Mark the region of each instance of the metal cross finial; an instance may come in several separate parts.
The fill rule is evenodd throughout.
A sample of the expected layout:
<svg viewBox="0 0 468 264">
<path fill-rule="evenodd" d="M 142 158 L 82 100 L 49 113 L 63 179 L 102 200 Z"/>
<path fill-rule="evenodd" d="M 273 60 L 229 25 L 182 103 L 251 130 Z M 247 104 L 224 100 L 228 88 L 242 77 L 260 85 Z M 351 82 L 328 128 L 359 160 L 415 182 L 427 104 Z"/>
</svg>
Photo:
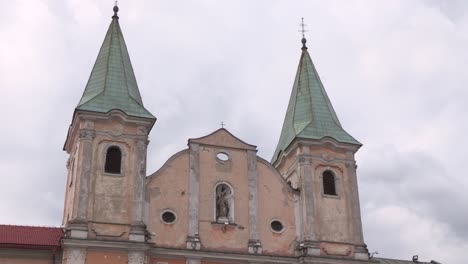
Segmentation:
<svg viewBox="0 0 468 264">
<path fill-rule="evenodd" d="M 305 37 L 305 32 L 307 32 L 306 26 L 308 26 L 304 23 L 304 19 L 302 16 L 301 21 L 301 25 L 300 23 L 301 29 L 298 31 L 302 33 L 302 39 L 301 41 L 303 45 L 302 49 L 307 49 L 306 44 L 307 41 Z"/>
<path fill-rule="evenodd" d="M 221 126 L 223 129 L 226 124 L 222 121 L 220 125 L 221 125 Z"/>
<path fill-rule="evenodd" d="M 304 19 L 302 16 L 301 21 L 301 28 L 300 32 L 302 33 L 302 37 L 305 38 L 305 34 L 306 30 L 305 29 Z"/>
</svg>

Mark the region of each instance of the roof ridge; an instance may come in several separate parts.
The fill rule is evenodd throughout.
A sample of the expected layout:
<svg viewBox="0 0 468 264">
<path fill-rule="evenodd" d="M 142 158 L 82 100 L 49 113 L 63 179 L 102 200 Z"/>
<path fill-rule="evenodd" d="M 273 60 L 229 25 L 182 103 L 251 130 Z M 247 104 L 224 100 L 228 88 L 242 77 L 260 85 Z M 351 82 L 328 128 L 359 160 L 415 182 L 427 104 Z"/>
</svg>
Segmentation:
<svg viewBox="0 0 468 264">
<path fill-rule="evenodd" d="M 61 227 L 45 226 L 40 226 L 26 225 L 22 225 L 6 224 L 0 224 L 0 227 L 22 227 L 39 228 L 51 228 L 64 229 Z"/>
</svg>

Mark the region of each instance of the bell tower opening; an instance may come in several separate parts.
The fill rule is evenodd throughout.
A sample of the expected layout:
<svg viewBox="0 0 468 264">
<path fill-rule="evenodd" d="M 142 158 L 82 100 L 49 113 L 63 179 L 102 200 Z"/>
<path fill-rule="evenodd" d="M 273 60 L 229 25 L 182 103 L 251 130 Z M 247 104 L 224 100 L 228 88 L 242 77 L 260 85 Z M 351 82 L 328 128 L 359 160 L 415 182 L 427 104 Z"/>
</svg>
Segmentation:
<svg viewBox="0 0 468 264">
<path fill-rule="evenodd" d="M 335 181 L 335 177 L 332 172 L 327 170 L 323 174 L 323 188 L 324 194 L 336 196 L 337 195 L 336 190 Z"/>
<path fill-rule="evenodd" d="M 111 146 L 113 147 L 109 147 L 106 153 L 105 167 L 105 171 L 106 173 L 117 174 L 121 174 L 121 162 L 122 154 L 120 149 L 116 146 Z"/>
</svg>

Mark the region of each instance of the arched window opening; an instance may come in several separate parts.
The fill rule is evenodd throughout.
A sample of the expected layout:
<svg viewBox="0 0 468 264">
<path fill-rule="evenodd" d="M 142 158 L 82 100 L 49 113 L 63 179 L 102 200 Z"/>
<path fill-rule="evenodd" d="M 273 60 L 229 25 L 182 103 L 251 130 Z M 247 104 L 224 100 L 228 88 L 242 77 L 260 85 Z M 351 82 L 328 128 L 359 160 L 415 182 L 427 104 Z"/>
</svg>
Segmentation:
<svg viewBox="0 0 468 264">
<path fill-rule="evenodd" d="M 226 222 L 232 222 L 233 220 L 233 203 L 232 199 L 233 199 L 232 191 L 230 186 L 224 183 L 223 183 L 216 185 L 216 221 L 219 222 L 225 223 Z"/>
<path fill-rule="evenodd" d="M 120 148 L 116 147 L 117 146 L 113 146 L 108 148 L 106 155 L 105 167 L 105 171 L 106 173 L 119 174 L 121 173 L 121 162 L 122 154 Z"/>
<path fill-rule="evenodd" d="M 329 195 L 337 195 L 336 190 L 335 182 L 335 178 L 334 174 L 330 171 L 325 171 L 323 174 L 323 188 L 324 194 Z"/>
</svg>

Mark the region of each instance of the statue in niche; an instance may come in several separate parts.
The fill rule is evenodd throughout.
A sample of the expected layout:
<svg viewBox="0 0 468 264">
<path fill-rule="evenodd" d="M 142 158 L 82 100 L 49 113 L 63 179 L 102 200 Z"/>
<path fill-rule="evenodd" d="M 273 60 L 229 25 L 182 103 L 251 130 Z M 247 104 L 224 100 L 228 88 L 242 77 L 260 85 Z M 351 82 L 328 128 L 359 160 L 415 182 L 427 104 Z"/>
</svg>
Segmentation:
<svg viewBox="0 0 468 264">
<path fill-rule="evenodd" d="M 218 222 L 229 222 L 230 202 L 231 194 L 231 190 L 229 186 L 225 184 L 219 184 L 216 188 L 216 218 Z"/>
</svg>

